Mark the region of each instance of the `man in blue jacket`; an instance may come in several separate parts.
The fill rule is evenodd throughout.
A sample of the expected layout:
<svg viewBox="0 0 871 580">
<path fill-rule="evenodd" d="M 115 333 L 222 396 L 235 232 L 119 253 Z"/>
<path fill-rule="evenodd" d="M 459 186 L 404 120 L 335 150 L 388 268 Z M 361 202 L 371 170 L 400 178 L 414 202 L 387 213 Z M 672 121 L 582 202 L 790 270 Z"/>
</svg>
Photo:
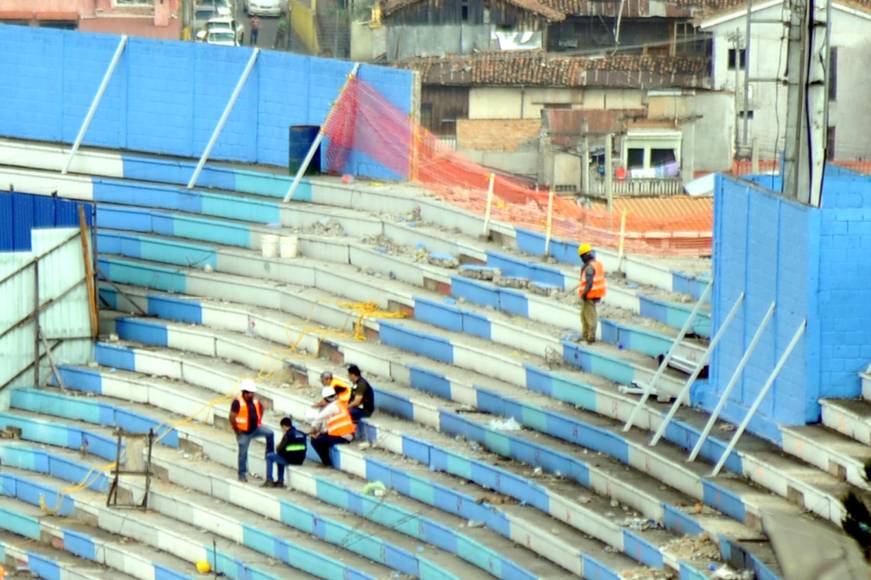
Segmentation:
<svg viewBox="0 0 871 580">
<path fill-rule="evenodd" d="M 287 465 L 301 465 L 304 461 L 306 454 L 307 436 L 294 427 L 291 417 L 287 416 L 281 419 L 280 424 L 283 432 L 283 436 L 275 451 L 266 455 L 266 480 L 263 487 L 284 487 L 285 469 Z M 278 469 L 276 481 L 273 481 L 273 467 L 274 463 Z"/>
</svg>

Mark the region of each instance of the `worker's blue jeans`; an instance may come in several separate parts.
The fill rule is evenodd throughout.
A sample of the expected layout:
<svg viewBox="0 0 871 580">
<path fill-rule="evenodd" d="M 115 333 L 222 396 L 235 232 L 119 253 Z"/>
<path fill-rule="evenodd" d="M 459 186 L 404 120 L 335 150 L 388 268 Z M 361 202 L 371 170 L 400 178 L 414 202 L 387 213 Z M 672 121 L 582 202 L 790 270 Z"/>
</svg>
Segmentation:
<svg viewBox="0 0 871 580">
<path fill-rule="evenodd" d="M 260 425 L 257 429 L 250 433 L 237 433 L 238 455 L 238 473 L 240 477 L 246 476 L 248 469 L 248 450 L 251 440 L 257 437 L 264 437 L 266 441 L 266 454 L 274 452 L 274 435 L 272 431 Z"/>
</svg>

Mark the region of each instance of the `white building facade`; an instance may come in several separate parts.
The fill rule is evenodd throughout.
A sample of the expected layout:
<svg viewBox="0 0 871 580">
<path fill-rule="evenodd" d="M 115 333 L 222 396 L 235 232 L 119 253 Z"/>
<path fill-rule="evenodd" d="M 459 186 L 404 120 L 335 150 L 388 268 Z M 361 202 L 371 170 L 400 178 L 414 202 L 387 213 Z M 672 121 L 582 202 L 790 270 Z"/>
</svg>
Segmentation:
<svg viewBox="0 0 871 580">
<path fill-rule="evenodd" d="M 745 153 L 755 139 L 761 158 L 777 158 L 784 147 L 786 127 L 787 87 L 785 83 L 787 56 L 787 27 L 781 22 L 788 21 L 789 12 L 782 0 L 770 0 L 753 6 L 749 53 L 749 58 L 745 51 L 746 7 L 711 17 L 702 22 L 701 28 L 713 34 L 713 89 L 735 92 L 735 132 L 732 143 Z M 838 160 L 871 160 L 871 106 L 868 101 L 871 90 L 871 9 L 834 2 L 831 12 L 831 36 L 829 128 L 828 158 Z M 744 107 L 745 66 L 749 67 L 749 96 Z M 745 113 L 748 128 L 746 140 L 743 132 Z"/>
</svg>

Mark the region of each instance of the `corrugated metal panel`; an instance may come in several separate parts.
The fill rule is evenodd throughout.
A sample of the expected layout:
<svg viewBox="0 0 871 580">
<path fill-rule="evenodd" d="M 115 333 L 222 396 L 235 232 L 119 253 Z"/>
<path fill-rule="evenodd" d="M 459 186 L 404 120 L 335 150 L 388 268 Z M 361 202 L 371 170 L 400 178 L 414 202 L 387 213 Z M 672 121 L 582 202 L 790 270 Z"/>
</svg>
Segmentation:
<svg viewBox="0 0 871 580">
<path fill-rule="evenodd" d="M 32 245 L 35 251 L 0 255 L 0 276 L 6 276 L 35 257 L 56 249 L 39 260 L 39 296 L 41 305 L 53 299 L 59 300 L 40 314 L 40 324 L 46 339 L 81 337 L 88 337 L 90 333 L 90 322 L 81 243 L 77 228 L 32 230 Z M 34 338 L 35 326 L 32 321 L 6 332 L 34 311 L 35 266 L 29 265 L 0 284 L 0 293 L 6 305 L 0 311 L 0 334 L 6 333 L 0 340 L 0 385 L 6 384 L 30 364 L 34 357 Z M 64 345 L 58 359 L 67 362 L 84 363 L 91 352 L 90 340 L 83 340 Z M 39 206 L 45 216 L 49 210 L 47 204 L 30 202 L 31 207 Z M 18 382 L 32 380 L 32 374 L 26 373 Z"/>
<path fill-rule="evenodd" d="M 84 204 L 87 223 L 93 226 L 93 204 L 46 196 L 33 195 L 17 192 L 0 192 L 0 251 L 23 251 L 31 249 L 31 229 L 36 228 L 65 227 L 78 227 L 78 207 Z"/>
</svg>

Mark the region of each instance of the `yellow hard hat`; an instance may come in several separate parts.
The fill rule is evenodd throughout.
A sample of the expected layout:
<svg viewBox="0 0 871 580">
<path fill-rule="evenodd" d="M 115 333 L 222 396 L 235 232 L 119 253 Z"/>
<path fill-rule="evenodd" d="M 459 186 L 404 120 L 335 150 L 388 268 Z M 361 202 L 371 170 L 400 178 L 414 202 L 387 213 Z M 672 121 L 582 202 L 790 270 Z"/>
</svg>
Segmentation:
<svg viewBox="0 0 871 580">
<path fill-rule="evenodd" d="M 205 560 L 201 560 L 196 563 L 196 570 L 201 574 L 207 574 L 211 572 L 211 566 L 209 562 Z"/>
<path fill-rule="evenodd" d="M 592 251 L 592 246 L 588 243 L 584 243 L 579 246 L 578 251 L 578 256 L 582 256 Z"/>
</svg>

